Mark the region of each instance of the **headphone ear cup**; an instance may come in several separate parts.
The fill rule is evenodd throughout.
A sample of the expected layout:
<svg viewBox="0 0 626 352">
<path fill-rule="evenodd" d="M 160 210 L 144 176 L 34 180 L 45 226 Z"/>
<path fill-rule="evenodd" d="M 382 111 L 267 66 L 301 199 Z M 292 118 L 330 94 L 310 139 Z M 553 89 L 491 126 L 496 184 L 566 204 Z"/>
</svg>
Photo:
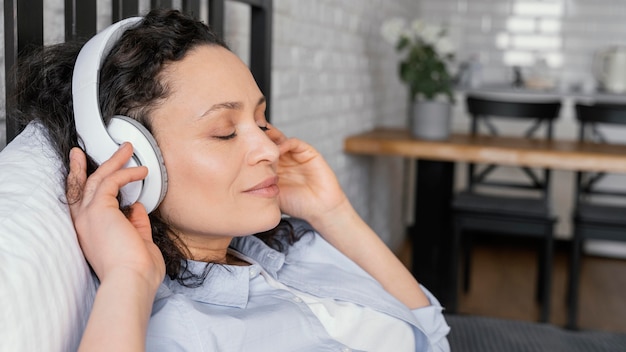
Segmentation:
<svg viewBox="0 0 626 352">
<path fill-rule="evenodd" d="M 129 117 L 120 115 L 115 115 L 110 121 L 107 127 L 107 131 L 111 138 L 118 144 L 129 142 L 133 145 L 134 151 L 133 158 L 138 165 L 142 165 L 148 167 L 148 176 L 142 181 L 137 181 L 131 183 L 121 189 L 125 204 L 131 204 L 137 201 L 141 202 L 145 207 L 148 213 L 154 210 L 160 203 L 164 197 L 167 191 L 167 174 L 162 155 L 158 146 L 154 138 L 148 130 L 139 122 Z"/>
</svg>

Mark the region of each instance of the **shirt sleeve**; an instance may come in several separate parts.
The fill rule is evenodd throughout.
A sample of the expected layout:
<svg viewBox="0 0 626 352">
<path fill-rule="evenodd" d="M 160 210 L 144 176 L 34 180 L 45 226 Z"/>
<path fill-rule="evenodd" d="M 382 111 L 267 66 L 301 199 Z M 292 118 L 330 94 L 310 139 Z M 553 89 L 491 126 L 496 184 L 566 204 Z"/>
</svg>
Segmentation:
<svg viewBox="0 0 626 352">
<path fill-rule="evenodd" d="M 421 287 L 432 305 L 423 307 L 412 310 L 412 312 L 416 318 L 421 329 L 429 339 L 432 350 L 438 352 L 450 352 L 450 347 L 447 338 L 450 329 L 443 315 L 443 309 L 440 303 L 431 292 L 424 287 L 422 285 Z"/>
</svg>

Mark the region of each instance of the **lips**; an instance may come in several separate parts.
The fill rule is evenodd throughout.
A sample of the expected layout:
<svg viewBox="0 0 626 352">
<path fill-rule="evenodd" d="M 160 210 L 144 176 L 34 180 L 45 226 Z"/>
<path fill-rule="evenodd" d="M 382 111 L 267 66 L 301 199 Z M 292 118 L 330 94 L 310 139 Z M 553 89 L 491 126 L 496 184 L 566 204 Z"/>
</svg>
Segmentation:
<svg viewBox="0 0 626 352">
<path fill-rule="evenodd" d="M 268 178 L 256 185 L 244 191 L 246 193 L 260 196 L 269 197 L 274 197 L 278 195 L 279 189 L 277 185 L 278 181 L 278 176 L 274 176 Z"/>
</svg>

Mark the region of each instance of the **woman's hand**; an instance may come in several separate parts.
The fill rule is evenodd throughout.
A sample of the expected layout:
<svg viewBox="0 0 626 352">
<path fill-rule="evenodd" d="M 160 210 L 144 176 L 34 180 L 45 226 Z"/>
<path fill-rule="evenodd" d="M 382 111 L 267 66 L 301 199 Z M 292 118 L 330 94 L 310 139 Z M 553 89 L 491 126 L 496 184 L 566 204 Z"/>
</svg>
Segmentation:
<svg viewBox="0 0 626 352">
<path fill-rule="evenodd" d="M 147 174 L 147 169 L 143 167 L 122 168 L 134 153 L 130 143 L 124 143 L 112 157 L 97 168 L 95 172 L 87 178 L 85 154 L 78 148 L 72 148 L 70 155 L 70 170 L 67 180 L 67 198 L 80 245 L 84 254 L 99 278 L 101 283 L 98 289 L 91 313 L 79 347 L 79 351 L 136 351 L 145 350 L 145 337 L 153 300 L 165 273 L 164 260 L 158 248 L 152 241 L 149 218 L 143 205 L 136 203 L 130 207 L 128 217 L 121 211 L 116 197 L 120 188 L 132 181 L 142 180 Z"/>
<path fill-rule="evenodd" d="M 364 222 L 351 205 L 339 185 L 335 175 L 319 153 L 309 145 L 296 139 L 288 139 L 273 126 L 268 132 L 271 139 L 279 146 L 280 156 L 277 169 L 279 180 L 281 210 L 287 214 L 307 220 L 327 241 L 366 271 L 374 278 L 390 293 L 411 309 L 427 306 L 430 302 L 413 276 L 373 230 Z"/>
<path fill-rule="evenodd" d="M 288 215 L 304 219 L 312 223 L 312 225 L 322 219 L 326 219 L 338 209 L 348 203 L 347 199 L 337 180 L 336 176 L 318 151 L 303 141 L 293 138 L 288 138 L 272 125 L 267 133 L 272 140 L 279 146 L 280 156 L 277 168 L 279 179 L 278 185 L 280 189 L 279 197 L 281 210 Z"/>
<path fill-rule="evenodd" d="M 149 218 L 142 204 L 136 203 L 131 206 L 128 217 L 121 211 L 116 197 L 120 188 L 130 182 L 143 179 L 147 174 L 147 168 L 143 167 L 122 168 L 132 155 L 133 149 L 129 143 L 124 143 L 109 160 L 105 162 L 91 175 L 87 179 L 86 172 L 86 157 L 82 150 L 74 147 L 70 154 L 70 169 L 67 181 L 67 198 L 80 245 L 85 256 L 101 281 L 106 280 L 108 276 L 121 271 L 124 276 L 131 274 L 144 279 L 155 292 L 164 277 L 165 271 L 164 261 L 159 249 L 152 240 Z"/>
</svg>

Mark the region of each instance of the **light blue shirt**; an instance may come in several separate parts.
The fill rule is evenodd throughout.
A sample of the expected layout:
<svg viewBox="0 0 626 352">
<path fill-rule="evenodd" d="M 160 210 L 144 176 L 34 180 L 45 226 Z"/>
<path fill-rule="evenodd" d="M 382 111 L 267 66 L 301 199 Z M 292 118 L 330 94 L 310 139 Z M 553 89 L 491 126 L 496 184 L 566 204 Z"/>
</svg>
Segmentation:
<svg viewBox="0 0 626 352">
<path fill-rule="evenodd" d="M 274 250 L 254 236 L 234 238 L 231 247 L 257 263 L 247 266 L 213 265 L 202 285 L 196 288 L 183 287 L 177 281 L 166 278 L 157 293 L 147 333 L 147 351 L 253 351 L 289 352 L 300 351 L 350 351 L 348 347 L 332 339 L 310 308 L 296 295 L 289 291 L 272 287 L 260 274 L 262 268 L 281 283 L 298 291 L 322 298 L 331 298 L 371 308 L 410 324 L 414 332 L 416 351 L 450 351 L 446 337 L 449 328 L 443 316 L 439 302 L 425 289 L 432 306 L 410 310 L 383 289 L 381 285 L 358 266 L 329 244 L 311 229 L 285 253 Z M 190 269 L 197 273 L 204 271 L 205 263 L 190 262 Z M 305 222 L 291 219 L 292 224 L 296 230 L 306 227 L 310 229 Z"/>
</svg>

